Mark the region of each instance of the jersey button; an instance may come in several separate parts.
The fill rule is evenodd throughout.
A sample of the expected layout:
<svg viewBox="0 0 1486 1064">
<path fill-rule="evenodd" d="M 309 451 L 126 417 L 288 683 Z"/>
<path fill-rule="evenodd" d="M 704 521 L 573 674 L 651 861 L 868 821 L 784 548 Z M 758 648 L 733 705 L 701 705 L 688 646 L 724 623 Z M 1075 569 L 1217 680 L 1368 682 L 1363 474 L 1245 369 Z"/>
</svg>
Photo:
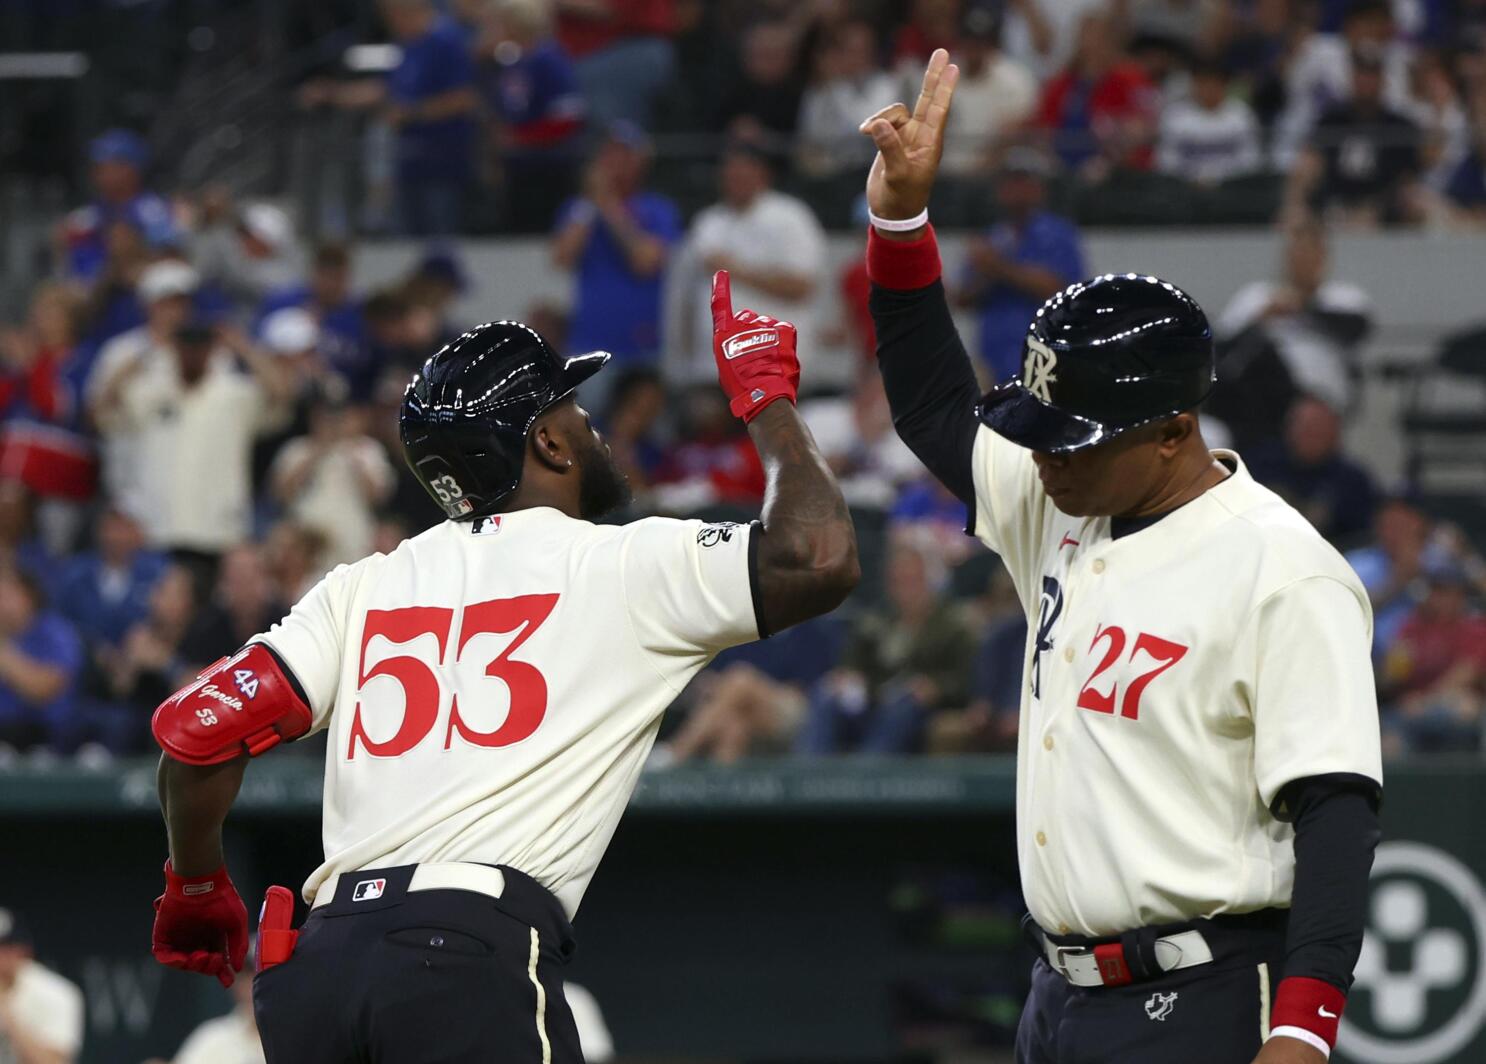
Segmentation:
<svg viewBox="0 0 1486 1064">
<path fill-rule="evenodd" d="M 1050 751 L 1055 747 L 1053 736 L 1049 735 L 1044 738 L 1043 743 L 1044 749 Z"/>
<path fill-rule="evenodd" d="M 1039 847 L 1045 847 L 1047 842 L 1047 838 L 1044 832 L 1038 831 L 1035 837 L 1037 843 Z"/>
<path fill-rule="evenodd" d="M 1064 658 L 1066 662 L 1072 663 L 1075 656 L 1072 646 L 1065 648 L 1064 654 Z"/>
<path fill-rule="evenodd" d="M 1095 575 L 1099 575 L 1103 573 L 1105 569 L 1105 563 L 1103 559 L 1095 559 L 1092 564 L 1092 570 Z"/>
<path fill-rule="evenodd" d="M 1060 935 L 1067 935 L 1071 933 L 1071 928 L 1066 924 L 1060 924 L 1059 929 Z"/>
</svg>

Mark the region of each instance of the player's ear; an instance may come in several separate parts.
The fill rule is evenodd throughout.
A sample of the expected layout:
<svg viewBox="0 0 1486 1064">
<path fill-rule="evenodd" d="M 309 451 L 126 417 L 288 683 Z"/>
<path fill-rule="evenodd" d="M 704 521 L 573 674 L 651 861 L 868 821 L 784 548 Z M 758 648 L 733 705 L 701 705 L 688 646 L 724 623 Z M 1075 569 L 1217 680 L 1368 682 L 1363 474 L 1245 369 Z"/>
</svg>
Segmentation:
<svg viewBox="0 0 1486 1064">
<path fill-rule="evenodd" d="M 529 447 L 534 457 L 543 467 L 562 474 L 575 466 L 576 458 L 566 436 L 561 430 L 560 420 L 549 410 L 538 419 L 528 437 Z"/>
</svg>

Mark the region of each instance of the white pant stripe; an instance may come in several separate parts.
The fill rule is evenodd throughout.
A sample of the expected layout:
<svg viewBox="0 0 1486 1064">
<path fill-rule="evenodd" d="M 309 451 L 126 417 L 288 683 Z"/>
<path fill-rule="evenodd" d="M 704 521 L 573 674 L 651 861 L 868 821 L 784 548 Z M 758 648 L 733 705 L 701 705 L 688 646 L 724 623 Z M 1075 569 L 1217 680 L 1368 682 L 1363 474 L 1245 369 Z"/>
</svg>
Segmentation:
<svg viewBox="0 0 1486 1064">
<path fill-rule="evenodd" d="M 528 972 L 529 977 L 536 990 L 536 1026 L 542 1050 L 542 1064 L 551 1064 L 551 1047 L 545 1026 L 546 992 L 539 979 L 537 970 L 540 946 L 538 931 L 534 927 L 530 931 L 530 950 Z"/>
<path fill-rule="evenodd" d="M 1268 964 L 1262 963 L 1258 966 L 1260 999 L 1260 1034 L 1261 1044 L 1269 1039 L 1270 1032 L 1271 991 Z"/>
</svg>

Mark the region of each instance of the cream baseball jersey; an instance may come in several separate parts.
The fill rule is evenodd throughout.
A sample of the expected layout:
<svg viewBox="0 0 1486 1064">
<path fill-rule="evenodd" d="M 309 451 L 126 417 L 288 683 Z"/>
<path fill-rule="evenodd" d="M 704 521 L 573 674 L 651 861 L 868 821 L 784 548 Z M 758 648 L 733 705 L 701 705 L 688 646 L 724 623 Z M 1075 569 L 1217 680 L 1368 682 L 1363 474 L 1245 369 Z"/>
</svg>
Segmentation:
<svg viewBox="0 0 1486 1064">
<path fill-rule="evenodd" d="M 599 526 L 541 507 L 463 522 L 445 522 L 383 554 L 335 570 L 260 639 L 278 653 L 305 690 L 317 731 L 328 729 L 323 820 L 324 863 L 304 883 L 307 902 L 333 873 L 437 860 L 506 864 L 535 877 L 574 913 L 637 781 L 666 706 L 718 650 L 759 637 L 749 562 L 752 527 L 650 518 L 622 526 Z"/>
<path fill-rule="evenodd" d="M 1029 618 L 1018 752 L 1018 851 L 1025 900 L 1037 924 L 1054 933 L 1100 936 L 1207 916 L 1289 906 L 1294 875 L 1293 830 L 1270 813 L 1277 794 L 1289 781 L 1330 773 L 1358 774 L 1381 782 L 1380 738 L 1370 653 L 1372 619 L 1368 597 L 1350 567 L 1292 507 L 1252 479 L 1235 453 L 1213 452 L 1232 474 L 1205 494 L 1139 530 L 1112 539 L 1110 518 L 1067 517 L 1044 494 L 1030 453 L 982 427 L 974 444 L 975 534 L 1003 557 Z"/>
</svg>

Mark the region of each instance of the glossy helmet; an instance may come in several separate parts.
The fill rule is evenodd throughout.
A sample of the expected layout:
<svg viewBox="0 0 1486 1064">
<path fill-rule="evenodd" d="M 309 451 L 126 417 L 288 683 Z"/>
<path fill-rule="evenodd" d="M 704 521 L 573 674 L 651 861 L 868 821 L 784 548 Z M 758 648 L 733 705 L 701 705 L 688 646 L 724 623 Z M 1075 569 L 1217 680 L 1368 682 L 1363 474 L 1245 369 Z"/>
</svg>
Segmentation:
<svg viewBox="0 0 1486 1064">
<path fill-rule="evenodd" d="M 490 514 L 521 482 L 527 435 L 540 414 L 565 398 L 612 357 L 602 350 L 563 359 L 536 332 L 520 322 L 499 321 L 480 325 L 452 341 L 428 358 L 407 386 L 399 414 L 400 432 L 407 462 L 417 478 L 449 518 L 459 520 Z"/>
<path fill-rule="evenodd" d="M 1213 337 L 1207 318 L 1197 302 L 1176 286 L 1152 276 L 1108 274 L 1072 285 L 1047 300 L 1037 312 L 1026 337 L 1022 378 L 992 388 L 976 408 L 982 422 L 1014 443 L 1042 453 L 1067 453 L 1100 444 L 1130 429 L 1198 407 L 1209 395 L 1216 381 Z"/>
</svg>

